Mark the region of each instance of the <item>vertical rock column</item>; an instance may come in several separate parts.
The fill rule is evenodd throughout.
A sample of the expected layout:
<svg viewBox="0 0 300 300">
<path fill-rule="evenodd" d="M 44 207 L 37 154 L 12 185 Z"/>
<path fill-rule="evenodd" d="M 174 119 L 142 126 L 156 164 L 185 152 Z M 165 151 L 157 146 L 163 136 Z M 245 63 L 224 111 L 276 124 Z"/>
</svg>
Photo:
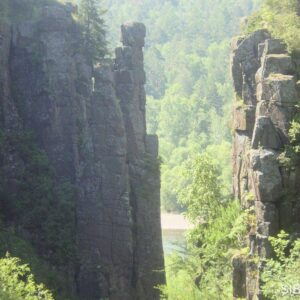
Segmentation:
<svg viewBox="0 0 300 300">
<path fill-rule="evenodd" d="M 123 46 L 116 49 L 115 72 L 115 78 L 117 95 L 120 100 L 122 110 L 126 129 L 127 139 L 127 161 L 129 166 L 130 188 L 130 202 L 133 214 L 134 264 L 133 284 L 136 291 L 136 299 L 151 300 L 159 299 L 159 293 L 154 287 L 164 282 L 164 275 L 163 270 L 164 266 L 160 222 L 160 178 L 159 163 L 157 158 L 158 154 L 158 141 L 156 136 L 147 136 L 146 131 L 146 126 L 145 109 L 146 99 L 144 86 L 145 80 L 143 53 L 144 39 L 146 34 L 146 30 L 144 25 L 140 23 L 128 23 L 121 26 L 121 39 Z"/>
<path fill-rule="evenodd" d="M 288 168 L 280 161 L 285 149 L 289 143 L 288 132 L 296 110 L 295 106 L 299 98 L 296 86 L 296 77 L 293 59 L 287 53 L 284 44 L 279 40 L 271 39 L 267 31 L 258 31 L 247 37 L 239 39 L 233 43 L 232 62 L 232 72 L 237 100 L 234 109 L 234 147 L 233 151 L 234 185 L 235 196 L 240 199 L 242 207 L 248 211 L 249 217 L 247 244 L 249 251 L 247 256 L 238 256 L 233 259 L 234 272 L 233 276 L 234 298 L 262 299 L 260 275 L 263 268 L 262 259 L 269 258 L 273 255 L 268 238 L 275 235 L 282 229 L 289 232 L 299 232 L 300 228 L 297 216 L 299 209 L 299 189 L 296 184 L 299 180 L 299 165 L 294 165 Z"/>
<path fill-rule="evenodd" d="M 83 125 L 79 151 L 78 186 L 80 190 L 78 202 L 78 250 L 80 254 L 80 269 L 78 280 L 80 299 L 96 300 L 101 299 L 120 300 L 131 300 L 133 296 L 132 282 L 133 264 L 133 245 L 131 211 L 129 201 L 128 167 L 126 161 L 126 136 L 122 114 L 115 92 L 112 67 L 108 65 L 102 65 L 94 71 L 95 84 L 91 101 L 86 108 L 86 120 L 82 120 Z"/>
</svg>

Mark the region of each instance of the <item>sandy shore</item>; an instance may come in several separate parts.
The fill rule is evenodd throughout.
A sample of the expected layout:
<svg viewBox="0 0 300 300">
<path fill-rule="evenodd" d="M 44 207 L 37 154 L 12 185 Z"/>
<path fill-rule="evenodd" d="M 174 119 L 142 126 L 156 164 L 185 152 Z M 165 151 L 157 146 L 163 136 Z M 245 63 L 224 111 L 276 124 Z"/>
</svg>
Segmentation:
<svg viewBox="0 0 300 300">
<path fill-rule="evenodd" d="M 163 230 L 187 230 L 192 228 L 193 226 L 185 219 L 183 215 L 177 214 L 162 213 L 161 216 L 161 225 Z"/>
</svg>

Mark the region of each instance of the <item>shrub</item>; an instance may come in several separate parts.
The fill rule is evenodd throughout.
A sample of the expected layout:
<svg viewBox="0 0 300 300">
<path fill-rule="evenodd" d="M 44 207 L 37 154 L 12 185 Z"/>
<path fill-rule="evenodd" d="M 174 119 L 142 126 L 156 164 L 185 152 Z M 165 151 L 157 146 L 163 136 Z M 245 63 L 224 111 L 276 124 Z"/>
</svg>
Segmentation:
<svg viewBox="0 0 300 300">
<path fill-rule="evenodd" d="M 28 265 L 21 264 L 20 259 L 11 257 L 7 254 L 5 258 L 0 259 L 0 299 L 11 300 L 54 300 L 54 299 L 50 291 L 42 284 L 37 284 L 34 278 Z"/>
<path fill-rule="evenodd" d="M 260 10 L 252 14 L 248 19 L 243 28 L 246 33 L 249 33 L 262 28 L 266 28 L 275 38 L 279 38 L 283 40 L 287 44 L 289 52 L 300 52 L 300 41 L 299 37 L 300 33 L 300 18 L 297 13 L 299 10 L 299 4 L 297 0 L 264 0 L 260 9 Z"/>
<path fill-rule="evenodd" d="M 294 299 L 299 296 L 300 286 L 300 239 L 292 241 L 290 236 L 282 230 L 277 237 L 270 237 L 270 241 L 275 253 L 276 257 L 271 259 L 266 259 L 266 264 L 262 276 L 263 285 L 262 290 L 265 296 L 269 299 L 279 300 L 282 299 Z"/>
</svg>

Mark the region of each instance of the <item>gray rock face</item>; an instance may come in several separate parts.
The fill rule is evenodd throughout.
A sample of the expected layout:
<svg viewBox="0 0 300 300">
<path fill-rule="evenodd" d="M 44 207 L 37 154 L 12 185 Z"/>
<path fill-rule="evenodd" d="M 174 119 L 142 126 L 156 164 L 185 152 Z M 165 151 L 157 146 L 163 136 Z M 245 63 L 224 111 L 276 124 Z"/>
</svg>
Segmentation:
<svg viewBox="0 0 300 300">
<path fill-rule="evenodd" d="M 72 204 L 75 208 L 74 220 L 76 259 L 53 267 L 60 271 L 68 280 L 70 294 L 74 294 L 83 300 L 97 300 L 101 298 L 117 300 L 147 299 L 152 300 L 159 299 L 159 294 L 154 287 L 164 282 L 164 266 L 160 222 L 160 174 L 158 158 L 158 137 L 146 135 L 145 107 L 146 99 L 144 87 L 145 77 L 143 62 L 143 47 L 146 30 L 144 25 L 139 23 L 126 24 L 122 26 L 122 39 L 124 46 L 117 49 L 114 63 L 102 65 L 92 70 L 80 48 L 82 39 L 80 29 L 71 16 L 77 9 L 71 5 L 57 5 L 46 6 L 37 20 L 25 22 L 13 27 L 0 28 L 0 115 L 1 132 L 21 132 L 31 131 L 35 134 L 37 146 L 47 154 L 57 184 L 69 183 L 75 188 Z M 0 164 L 1 174 L 5 171 L 10 192 L 14 192 L 15 173 L 24 163 L 22 158 L 15 154 L 13 148 L 8 149 L 6 158 Z M 43 250 L 39 248 L 40 255 L 47 259 Z"/>
<path fill-rule="evenodd" d="M 121 42 L 122 42 L 124 46 L 139 47 L 143 47 L 145 43 L 146 29 L 145 25 L 141 23 L 126 23 L 121 26 Z"/>
<path fill-rule="evenodd" d="M 232 260 L 232 264 L 235 270 L 233 274 L 233 276 L 234 298 L 245 298 L 246 296 L 246 285 L 245 287 L 246 279 L 245 277 L 246 273 L 246 262 L 243 256 L 234 256 Z"/>
<path fill-rule="evenodd" d="M 298 197 L 299 190 L 294 182 L 298 180 L 299 166 L 294 166 L 289 170 L 279 163 L 279 157 L 289 143 L 288 133 L 291 122 L 295 114 L 299 95 L 296 83 L 297 79 L 295 70 L 296 62 L 287 54 L 285 45 L 279 40 L 271 39 L 267 31 L 258 31 L 248 36 L 234 41 L 232 48 L 232 75 L 238 102 L 235 106 L 233 126 L 235 131 L 233 146 L 233 185 L 235 196 L 240 199 L 242 207 L 254 211 L 255 224 L 251 226 L 248 238 L 248 245 L 250 249 L 249 257 L 269 258 L 273 254 L 267 237 L 276 235 L 281 229 L 288 230 L 292 229 L 300 233 L 300 227 L 297 220 L 299 202 Z M 263 299 L 260 287 L 260 280 L 261 266 L 243 258 L 247 261 L 234 260 L 233 264 L 234 270 L 233 279 L 234 297 L 245 297 L 249 299 Z"/>
<path fill-rule="evenodd" d="M 258 149 L 258 147 L 262 147 L 267 149 L 271 149 L 278 150 L 283 148 L 283 142 L 281 141 L 276 129 L 270 117 L 265 116 L 261 116 L 256 119 L 255 127 L 252 140 L 252 145 L 251 145 L 253 149 Z"/>
<path fill-rule="evenodd" d="M 241 38 L 233 40 L 232 44 L 231 65 L 232 75 L 234 83 L 234 87 L 237 95 L 239 99 L 243 100 L 246 105 L 256 105 L 256 92 L 255 75 L 260 66 L 260 61 L 258 55 L 258 45 L 264 42 L 269 37 L 269 33 L 265 30 L 260 30 L 262 31 L 258 31 L 247 38 Z"/>
<path fill-rule="evenodd" d="M 297 101 L 297 97 L 296 84 L 294 76 L 278 74 L 275 74 L 270 76 L 261 83 L 257 84 L 257 95 L 258 101 L 267 101 L 274 102 L 282 104 L 287 104 L 294 105 Z"/>
<path fill-rule="evenodd" d="M 293 65 L 292 60 L 290 56 L 286 54 L 269 54 L 262 57 L 262 65 L 260 69 L 258 71 L 255 77 L 256 78 L 256 82 L 260 82 L 264 79 L 269 77 L 270 76 L 276 76 L 276 74 L 287 75 L 293 74 Z"/>
<path fill-rule="evenodd" d="M 279 200 L 281 196 L 282 192 L 282 183 L 277 160 L 276 161 L 277 156 L 275 152 L 268 150 L 250 150 L 250 164 L 249 166 L 251 185 L 254 189 L 255 193 L 255 200 L 262 202 L 275 202 Z"/>
<path fill-rule="evenodd" d="M 252 127 L 253 129 L 253 122 L 255 118 L 255 107 L 250 105 L 242 105 L 244 106 L 235 107 L 234 109 L 233 128 L 236 130 L 243 131 L 247 131 L 251 130 Z"/>
<path fill-rule="evenodd" d="M 264 51 L 264 55 L 273 54 L 282 54 L 287 52 L 286 45 L 279 39 L 268 39 L 263 43 L 261 44 Z"/>
<path fill-rule="evenodd" d="M 145 107 L 146 99 L 144 86 L 145 82 L 145 77 L 142 46 L 144 45 L 145 28 L 143 24 L 137 23 L 130 23 L 122 26 L 122 31 L 121 40 L 125 46 L 116 49 L 115 73 L 116 75 L 116 87 L 117 95 L 120 100 L 121 108 L 123 113 L 127 137 L 127 159 L 129 166 L 130 201 L 134 209 L 133 219 L 135 224 L 134 225 L 133 237 L 135 246 L 134 253 L 134 267 L 135 287 L 138 299 L 159 299 L 159 292 L 152 287 L 164 281 L 164 274 L 158 270 L 163 270 L 162 243 L 160 236 L 160 203 L 160 187 L 158 153 L 158 141 L 156 136 L 146 136 L 146 126 Z M 122 75 L 132 80 L 126 81 Z"/>
</svg>

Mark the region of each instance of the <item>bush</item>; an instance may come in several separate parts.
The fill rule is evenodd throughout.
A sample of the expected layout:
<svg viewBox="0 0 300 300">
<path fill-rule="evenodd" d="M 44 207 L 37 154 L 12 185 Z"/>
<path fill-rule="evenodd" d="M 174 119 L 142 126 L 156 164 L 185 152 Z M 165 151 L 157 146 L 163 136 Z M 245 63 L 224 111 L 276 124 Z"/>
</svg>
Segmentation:
<svg viewBox="0 0 300 300">
<path fill-rule="evenodd" d="M 262 28 L 265 28 L 276 38 L 282 39 L 287 44 L 289 52 L 293 52 L 298 53 L 300 52 L 300 18 L 297 13 L 299 10 L 299 4 L 297 0 L 264 0 L 260 9 L 260 10 L 251 15 L 245 25 L 244 32 L 249 33 Z"/>
<path fill-rule="evenodd" d="M 275 253 L 276 257 L 271 259 L 267 259 L 265 268 L 262 275 L 263 286 L 262 290 L 265 296 L 269 299 L 279 300 L 280 299 L 294 299 L 299 296 L 300 288 L 300 239 L 292 241 L 290 236 L 282 230 L 277 237 L 271 237 L 270 241 Z"/>
<path fill-rule="evenodd" d="M 21 264 L 21 261 L 17 258 L 10 257 L 8 254 L 5 258 L 0 259 L 0 299 L 11 300 L 54 300 L 54 299 L 50 291 L 49 292 L 43 284 L 36 284 L 35 280 L 28 265 Z"/>
</svg>

